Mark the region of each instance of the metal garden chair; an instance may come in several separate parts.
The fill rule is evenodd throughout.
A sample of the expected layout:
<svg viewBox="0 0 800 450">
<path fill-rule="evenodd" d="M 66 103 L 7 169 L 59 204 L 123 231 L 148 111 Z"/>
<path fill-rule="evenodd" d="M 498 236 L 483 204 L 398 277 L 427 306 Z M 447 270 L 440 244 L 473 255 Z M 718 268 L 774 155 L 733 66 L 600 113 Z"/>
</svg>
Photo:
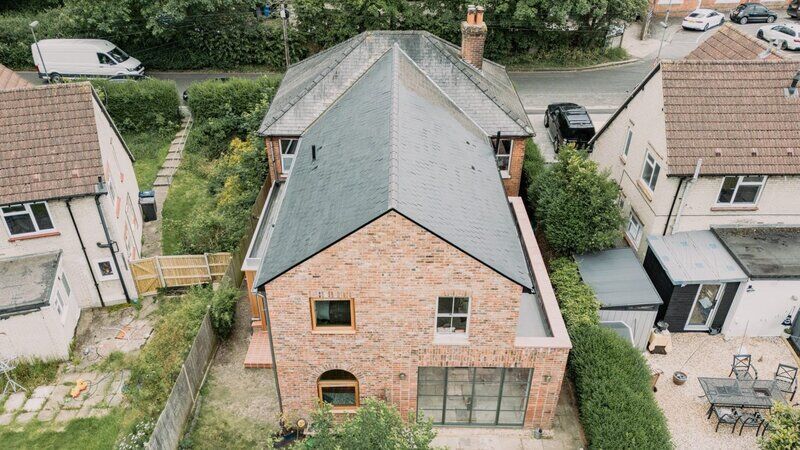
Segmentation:
<svg viewBox="0 0 800 450">
<path fill-rule="evenodd" d="M 729 377 L 735 374 L 735 377 L 739 380 L 753 380 L 758 379 L 758 372 L 751 362 L 752 356 L 748 354 L 741 354 L 739 355 L 734 355 L 733 363 Z"/>
<path fill-rule="evenodd" d="M 713 412 L 717 418 L 717 424 L 714 432 L 718 432 L 720 425 L 732 425 L 732 429 L 731 433 L 735 432 L 736 424 L 738 423 L 740 414 L 736 409 L 732 408 L 721 407 L 713 406 L 712 409 Z"/>
<path fill-rule="evenodd" d="M 775 381 L 781 391 L 788 394 L 792 394 L 789 400 L 791 402 L 794 398 L 797 388 L 797 380 L 798 368 L 796 367 L 783 364 L 779 364 L 775 374 Z"/>
</svg>

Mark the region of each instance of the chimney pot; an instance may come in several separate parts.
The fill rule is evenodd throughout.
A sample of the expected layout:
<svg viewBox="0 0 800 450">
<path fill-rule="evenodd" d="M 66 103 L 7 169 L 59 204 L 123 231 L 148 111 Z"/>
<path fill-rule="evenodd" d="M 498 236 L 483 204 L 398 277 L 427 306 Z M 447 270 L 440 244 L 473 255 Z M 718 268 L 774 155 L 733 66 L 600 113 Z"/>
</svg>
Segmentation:
<svg viewBox="0 0 800 450">
<path fill-rule="evenodd" d="M 484 8 L 483 6 L 477 6 L 476 8 L 475 23 L 478 24 L 482 24 L 483 22 Z"/>
<path fill-rule="evenodd" d="M 479 6 L 469 5 L 468 8 L 467 20 L 461 24 L 462 39 L 461 44 L 461 56 L 464 61 L 479 69 L 482 69 L 483 55 L 487 32 L 487 27 L 483 19 L 483 7 Z"/>
<path fill-rule="evenodd" d="M 475 24 L 476 22 L 476 9 L 475 5 L 468 5 L 467 12 L 467 17 L 466 22 L 469 24 Z"/>
</svg>

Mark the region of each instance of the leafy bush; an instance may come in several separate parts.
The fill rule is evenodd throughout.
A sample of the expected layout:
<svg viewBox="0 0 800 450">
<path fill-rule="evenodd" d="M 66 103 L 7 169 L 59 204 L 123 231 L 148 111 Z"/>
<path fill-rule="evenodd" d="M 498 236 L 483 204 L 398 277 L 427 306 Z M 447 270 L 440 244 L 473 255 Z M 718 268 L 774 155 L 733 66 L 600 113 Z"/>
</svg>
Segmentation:
<svg viewBox="0 0 800 450">
<path fill-rule="evenodd" d="M 537 221 L 541 224 L 548 243 L 557 251 L 564 254 L 592 252 L 612 247 L 621 235 L 623 221 L 617 200 L 619 188 L 606 172 L 600 172 L 595 162 L 588 159 L 572 147 L 566 146 L 559 150 L 558 162 L 545 172 L 542 178 L 537 198 Z"/>
<path fill-rule="evenodd" d="M 228 285 L 220 287 L 214 294 L 211 303 L 210 317 L 212 325 L 218 336 L 224 339 L 229 337 L 234 327 L 236 306 L 241 292 Z"/>
<path fill-rule="evenodd" d="M 405 422 L 395 407 L 382 401 L 370 398 L 365 401 L 353 416 L 343 422 L 335 421 L 330 405 L 322 404 L 312 415 L 312 422 L 317 434 L 293 446 L 296 450 L 309 449 L 331 450 L 336 449 L 361 450 L 391 450 L 406 449 L 423 450 L 431 448 L 430 444 L 436 435 L 430 420 L 418 421 L 411 414 Z"/>
<path fill-rule="evenodd" d="M 31 12 L 27 10 L 22 12 L 0 15 L 0 63 L 6 66 L 17 69 L 31 69 L 34 65 L 31 50 L 33 40 L 29 25 L 33 20 L 38 20 L 41 24 L 36 30 L 36 35 L 38 39 L 62 37 L 59 31 L 62 27 L 63 17 L 57 14 Z"/>
<path fill-rule="evenodd" d="M 523 163 L 521 184 L 526 187 L 525 200 L 529 213 L 534 213 L 538 198 L 538 193 L 540 189 L 541 180 L 547 168 L 545 160 L 538 147 L 532 139 L 527 139 L 525 146 L 525 157 Z"/>
<path fill-rule="evenodd" d="M 649 370 L 641 353 L 611 330 L 595 326 L 582 326 L 570 329 L 573 348 L 569 356 L 569 371 L 574 381 L 579 405 L 579 413 L 590 448 L 617 449 L 627 448 L 646 449 L 672 449 L 671 437 L 665 419 L 652 394 Z"/>
<path fill-rule="evenodd" d="M 577 264 L 569 258 L 562 257 L 552 261 L 550 265 L 551 272 L 550 278 L 556 292 L 561 312 L 569 329 L 574 329 L 583 325 L 597 325 L 599 321 L 598 311 L 600 304 L 591 288 L 582 282 Z"/>
<path fill-rule="evenodd" d="M 769 431 L 766 435 L 761 437 L 758 442 L 760 448 L 764 450 L 792 450 L 800 448 L 800 409 L 790 407 L 789 405 L 778 402 L 773 406 L 770 414 L 769 425 Z"/>
<path fill-rule="evenodd" d="M 173 128 L 180 122 L 180 114 L 179 110 L 180 102 L 174 81 L 150 79 L 145 79 L 140 81 L 120 82 L 110 82 L 106 80 L 92 80 L 92 83 L 117 127 L 123 132 L 151 130 L 159 130 L 167 128 Z"/>
</svg>

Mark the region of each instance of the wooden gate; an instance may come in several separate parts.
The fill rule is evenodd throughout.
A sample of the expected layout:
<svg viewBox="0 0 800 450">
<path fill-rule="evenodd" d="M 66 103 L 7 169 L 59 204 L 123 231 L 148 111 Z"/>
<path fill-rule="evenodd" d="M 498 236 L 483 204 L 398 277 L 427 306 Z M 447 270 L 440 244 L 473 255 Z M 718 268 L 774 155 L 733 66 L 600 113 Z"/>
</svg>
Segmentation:
<svg viewBox="0 0 800 450">
<path fill-rule="evenodd" d="M 136 260 L 130 262 L 133 278 L 139 295 L 155 295 L 158 288 L 187 286 L 205 284 L 220 281 L 225 273 L 227 267 L 231 262 L 231 253 L 212 253 L 212 254 L 159 256 Z"/>
<path fill-rule="evenodd" d="M 153 295 L 157 293 L 157 289 L 161 287 L 160 278 L 158 271 L 157 262 L 155 257 L 151 257 L 130 262 L 131 271 L 137 291 L 141 295 Z"/>
</svg>

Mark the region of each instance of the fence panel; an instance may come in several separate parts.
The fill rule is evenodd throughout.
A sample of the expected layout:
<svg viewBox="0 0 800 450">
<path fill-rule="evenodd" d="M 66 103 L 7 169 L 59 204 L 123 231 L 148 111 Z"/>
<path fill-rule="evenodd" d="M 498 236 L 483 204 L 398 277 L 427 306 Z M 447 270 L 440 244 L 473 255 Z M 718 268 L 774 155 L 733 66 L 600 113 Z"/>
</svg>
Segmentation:
<svg viewBox="0 0 800 450">
<path fill-rule="evenodd" d="M 130 262 L 131 270 L 134 281 L 137 291 L 140 295 L 152 295 L 156 293 L 158 288 L 162 287 L 157 265 L 156 258 L 153 257 Z"/>
<path fill-rule="evenodd" d="M 209 271 L 210 271 L 213 282 L 219 282 L 225 273 L 227 268 L 231 262 L 232 257 L 231 253 L 224 252 L 222 253 L 209 253 L 205 255 L 208 262 Z"/>
<path fill-rule="evenodd" d="M 139 295 L 155 295 L 158 288 L 188 286 L 221 281 L 232 260 L 232 254 L 223 252 L 200 255 L 185 255 L 159 256 L 131 261 L 133 279 Z"/>
</svg>

